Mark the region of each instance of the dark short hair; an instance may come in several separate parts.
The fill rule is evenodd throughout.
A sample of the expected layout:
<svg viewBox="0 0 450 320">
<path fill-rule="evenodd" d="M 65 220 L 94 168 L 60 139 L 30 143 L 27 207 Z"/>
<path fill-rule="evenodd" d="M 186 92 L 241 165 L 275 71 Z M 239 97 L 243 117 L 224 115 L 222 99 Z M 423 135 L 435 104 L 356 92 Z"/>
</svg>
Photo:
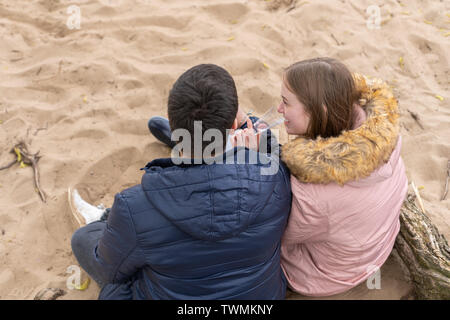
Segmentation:
<svg viewBox="0 0 450 320">
<path fill-rule="evenodd" d="M 226 147 L 227 134 L 226 130 L 231 128 L 238 111 L 238 98 L 235 83 L 231 75 L 224 68 L 211 64 L 202 64 L 191 68 L 182 74 L 174 84 L 169 94 L 168 103 L 168 116 L 171 129 L 173 131 L 177 129 L 185 129 L 190 132 L 192 140 L 192 151 L 193 153 L 194 127 L 194 121 L 202 121 L 202 134 L 209 129 L 217 129 L 222 133 L 223 139 L 223 146 Z M 202 143 L 202 151 L 211 142 L 206 141 Z"/>
</svg>

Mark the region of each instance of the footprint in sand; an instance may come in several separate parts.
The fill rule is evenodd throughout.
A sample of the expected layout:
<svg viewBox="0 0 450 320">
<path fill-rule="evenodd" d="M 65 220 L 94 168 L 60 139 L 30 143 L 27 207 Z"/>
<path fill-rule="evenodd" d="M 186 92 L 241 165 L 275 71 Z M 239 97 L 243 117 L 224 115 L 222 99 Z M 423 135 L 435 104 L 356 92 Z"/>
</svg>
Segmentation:
<svg viewBox="0 0 450 320">
<path fill-rule="evenodd" d="M 133 147 L 127 147 L 106 155 L 91 165 L 85 167 L 78 172 L 76 181 L 71 185 L 78 190 L 83 199 L 92 204 L 99 204 L 100 202 L 108 200 L 104 205 L 111 205 L 115 193 L 119 192 L 123 189 L 139 183 L 142 173 L 139 169 L 147 164 L 142 159 L 140 150 Z"/>
<path fill-rule="evenodd" d="M 223 23 L 229 24 L 229 21 L 238 21 L 243 19 L 245 15 L 249 12 L 249 7 L 243 3 L 235 2 L 234 3 L 220 4 L 210 4 L 203 6 L 203 10 L 214 16 L 215 18 Z"/>
</svg>

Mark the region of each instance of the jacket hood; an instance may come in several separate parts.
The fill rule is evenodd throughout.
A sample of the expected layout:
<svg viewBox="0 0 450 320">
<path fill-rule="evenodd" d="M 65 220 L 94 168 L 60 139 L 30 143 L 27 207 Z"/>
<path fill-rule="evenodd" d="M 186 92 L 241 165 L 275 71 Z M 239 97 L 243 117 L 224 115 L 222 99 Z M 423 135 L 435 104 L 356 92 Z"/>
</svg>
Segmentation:
<svg viewBox="0 0 450 320">
<path fill-rule="evenodd" d="M 344 131 L 337 137 L 325 138 L 319 137 L 313 140 L 300 137 L 282 146 L 282 159 L 296 178 L 301 182 L 326 184 L 333 182 L 343 185 L 348 182 L 368 177 L 374 171 L 388 161 L 396 145 L 399 133 L 398 122 L 398 105 L 389 86 L 380 80 L 370 80 L 362 75 L 354 74 L 355 83 L 361 94 L 360 104 L 366 114 L 366 120 L 356 129 Z"/>
<path fill-rule="evenodd" d="M 229 164 L 237 160 L 237 150 L 242 150 L 248 159 L 250 153 L 249 149 L 235 148 L 224 154 L 223 164 L 189 164 L 175 165 L 172 159 L 158 159 L 147 164 L 141 184 L 147 198 L 151 205 L 163 216 L 169 220 L 181 230 L 195 238 L 210 241 L 216 241 L 236 236 L 247 228 L 258 215 L 265 208 L 266 204 L 273 195 L 276 185 L 275 181 L 284 178 L 279 174 L 269 176 L 261 175 L 260 170 L 266 164 L 261 164 L 260 158 L 266 155 L 257 154 L 258 164 L 247 165 Z"/>
</svg>

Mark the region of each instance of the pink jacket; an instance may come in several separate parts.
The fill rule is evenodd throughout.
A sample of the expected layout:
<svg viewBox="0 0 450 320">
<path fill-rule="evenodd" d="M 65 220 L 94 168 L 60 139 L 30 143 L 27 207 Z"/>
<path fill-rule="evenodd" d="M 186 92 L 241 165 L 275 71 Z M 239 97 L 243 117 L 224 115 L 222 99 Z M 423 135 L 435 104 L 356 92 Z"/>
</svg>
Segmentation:
<svg viewBox="0 0 450 320">
<path fill-rule="evenodd" d="M 312 142 L 301 138 L 283 146 L 283 159 L 291 170 L 291 182 L 293 197 L 291 213 L 282 241 L 282 267 L 291 288 L 295 291 L 307 296 L 325 296 L 337 294 L 349 290 L 364 281 L 386 261 L 392 249 L 400 227 L 399 218 L 400 209 L 406 196 L 408 183 L 403 162 L 400 156 L 401 138 L 398 134 L 397 117 L 397 104 L 390 91 L 384 84 L 367 85 L 363 78 L 358 83 L 365 99 L 364 112 L 360 106 L 356 106 L 356 120 L 354 129 L 346 132 L 337 138 L 321 139 Z"/>
</svg>

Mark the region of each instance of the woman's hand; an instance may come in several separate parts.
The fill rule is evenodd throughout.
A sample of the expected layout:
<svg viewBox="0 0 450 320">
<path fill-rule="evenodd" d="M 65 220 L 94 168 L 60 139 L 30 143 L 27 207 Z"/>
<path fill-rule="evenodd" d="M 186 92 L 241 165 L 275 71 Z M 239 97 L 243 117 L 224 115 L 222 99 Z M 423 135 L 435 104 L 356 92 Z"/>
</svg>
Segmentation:
<svg viewBox="0 0 450 320">
<path fill-rule="evenodd" d="M 258 151 L 259 147 L 259 141 L 260 137 L 258 133 L 254 130 L 252 121 L 248 117 L 247 122 L 247 128 L 242 130 L 243 129 L 239 129 L 235 131 L 233 136 L 232 137 L 232 142 L 234 147 L 239 146 L 243 146 L 249 149 L 254 149 L 252 150 Z"/>
</svg>

